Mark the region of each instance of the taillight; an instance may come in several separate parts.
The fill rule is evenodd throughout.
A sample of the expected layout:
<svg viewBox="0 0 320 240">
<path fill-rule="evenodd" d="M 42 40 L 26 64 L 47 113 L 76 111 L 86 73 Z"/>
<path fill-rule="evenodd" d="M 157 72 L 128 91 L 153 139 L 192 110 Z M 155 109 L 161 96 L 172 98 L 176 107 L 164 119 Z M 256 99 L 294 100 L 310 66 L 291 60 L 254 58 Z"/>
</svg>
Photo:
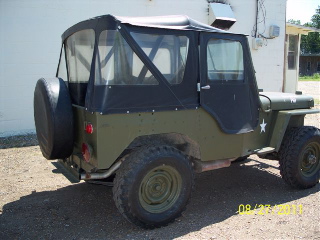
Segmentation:
<svg viewBox="0 0 320 240">
<path fill-rule="evenodd" d="M 92 134 L 93 132 L 93 125 L 91 123 L 87 123 L 85 129 L 85 130 L 88 134 Z"/>
<path fill-rule="evenodd" d="M 91 152 L 92 152 L 91 148 L 88 144 L 84 143 L 82 145 L 82 153 L 83 157 L 86 162 L 89 162 L 91 157 Z"/>
</svg>

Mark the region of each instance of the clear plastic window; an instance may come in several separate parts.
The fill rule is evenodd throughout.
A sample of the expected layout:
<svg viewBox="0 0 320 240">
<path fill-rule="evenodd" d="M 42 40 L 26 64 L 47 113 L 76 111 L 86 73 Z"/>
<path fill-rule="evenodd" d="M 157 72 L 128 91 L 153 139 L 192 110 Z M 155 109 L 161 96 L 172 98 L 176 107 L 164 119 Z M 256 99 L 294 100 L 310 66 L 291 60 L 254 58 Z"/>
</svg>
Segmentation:
<svg viewBox="0 0 320 240">
<path fill-rule="evenodd" d="M 106 30 L 101 32 L 99 39 L 98 52 L 96 59 L 96 65 L 95 84 L 98 85 L 159 85 L 158 81 L 155 79 L 151 73 L 123 38 L 119 32 L 115 30 Z"/>
<path fill-rule="evenodd" d="M 207 57 L 208 79 L 211 80 L 223 80 L 227 81 L 232 80 L 244 80 L 244 74 L 243 51 L 242 46 L 240 42 L 236 41 L 227 40 L 221 39 L 212 39 L 208 41 L 207 52 Z"/>
<path fill-rule="evenodd" d="M 69 77 L 69 81 L 72 83 L 84 83 L 88 82 L 90 74 L 91 64 L 93 53 L 94 48 L 95 36 L 94 30 L 90 29 L 86 30 L 83 30 L 75 33 L 69 37 L 66 42 L 66 50 L 68 67 Z"/>
<path fill-rule="evenodd" d="M 188 52 L 189 40 L 186 36 L 166 35 L 156 35 L 152 34 L 136 33 L 132 32 L 131 35 L 149 58 L 166 79 L 170 84 L 178 84 L 182 82 L 184 75 Z"/>
</svg>

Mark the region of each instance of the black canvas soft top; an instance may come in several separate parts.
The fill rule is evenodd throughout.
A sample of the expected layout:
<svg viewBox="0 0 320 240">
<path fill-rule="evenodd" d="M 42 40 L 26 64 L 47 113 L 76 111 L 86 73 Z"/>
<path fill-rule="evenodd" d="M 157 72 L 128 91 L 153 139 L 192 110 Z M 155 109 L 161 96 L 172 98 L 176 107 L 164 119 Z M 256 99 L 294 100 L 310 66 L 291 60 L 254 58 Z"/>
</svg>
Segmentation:
<svg viewBox="0 0 320 240">
<path fill-rule="evenodd" d="M 203 24 L 186 16 L 129 17 L 118 17 L 111 15 L 103 15 L 78 23 L 66 30 L 62 36 L 63 42 L 74 33 L 90 29 L 94 30 L 95 40 L 94 48 L 91 43 L 92 57 L 88 82 L 69 82 L 70 95 L 72 99 L 79 99 L 73 104 L 85 107 L 88 112 L 98 112 L 102 114 L 116 114 L 142 112 L 175 111 L 190 109 L 197 109 L 202 106 L 218 121 L 224 132 L 229 133 L 243 133 L 252 131 L 258 124 L 259 99 L 249 47 L 246 36 L 242 34 L 235 34 Z M 213 37 L 220 39 L 228 39 L 225 41 L 237 41 L 243 50 L 244 72 L 244 78 L 241 82 L 219 81 L 213 83 L 214 99 L 204 92 L 199 94 L 196 87 L 208 84 L 207 77 L 207 64 L 203 64 L 207 59 L 207 50 L 208 40 Z M 172 47 L 168 48 L 171 53 L 169 62 L 173 62 L 168 72 L 161 72 L 152 60 L 159 49 L 164 36 L 176 39 L 172 41 Z M 100 55 L 99 43 L 102 32 L 109 32 L 112 39 L 113 34 L 117 34 L 117 45 L 108 52 L 112 54 Z M 112 55 L 116 64 L 112 65 L 114 73 L 110 86 L 104 78 L 100 85 L 102 63 L 110 60 Z M 185 62 L 181 61 L 182 55 L 180 43 L 180 38 L 189 40 L 185 46 L 187 55 Z M 141 79 L 145 78 L 148 70 L 152 76 L 158 84 L 141 84 Z M 141 62 L 142 68 L 135 69 L 141 72 L 133 76 L 133 55 Z M 233 114 L 229 114 L 229 109 L 220 104 L 222 98 L 234 109 Z M 168 82 L 168 79 L 174 77 L 181 76 L 179 83 Z M 138 42 L 139 38 L 133 38 L 140 34 L 140 39 L 149 37 L 153 42 L 142 41 Z M 151 49 L 148 54 L 142 49 L 143 44 Z M 120 83 L 114 84 L 116 78 Z M 238 101 L 234 102 L 236 94 Z M 131 83 L 125 84 L 128 79 Z M 84 45 L 89 43 L 83 41 Z M 115 43 L 110 42 L 110 46 Z M 207 96 L 206 101 L 203 96 Z M 175 70 L 174 66 L 178 66 Z"/>
<path fill-rule="evenodd" d="M 98 23 L 105 23 L 105 27 L 109 29 L 114 29 L 118 26 L 122 24 L 126 24 L 134 26 L 147 27 L 153 28 L 168 29 L 191 31 L 215 32 L 218 33 L 235 34 L 230 32 L 226 31 L 204 24 L 189 17 L 184 15 L 176 15 L 144 17 L 125 17 L 115 16 L 108 14 L 89 19 L 78 23 L 68 29 L 63 33 L 62 38 L 63 41 L 69 36 L 75 32 L 85 29 L 92 28 L 94 30 Z M 238 35 L 243 35 L 242 33 Z"/>
</svg>

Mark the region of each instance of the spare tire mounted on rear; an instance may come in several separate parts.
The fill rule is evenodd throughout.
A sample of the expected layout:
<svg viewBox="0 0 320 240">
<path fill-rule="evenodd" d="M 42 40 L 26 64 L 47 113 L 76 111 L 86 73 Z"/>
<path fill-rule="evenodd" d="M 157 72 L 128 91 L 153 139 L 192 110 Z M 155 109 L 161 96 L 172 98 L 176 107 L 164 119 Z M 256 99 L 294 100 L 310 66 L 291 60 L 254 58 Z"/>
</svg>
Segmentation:
<svg viewBox="0 0 320 240">
<path fill-rule="evenodd" d="M 46 79 L 42 78 L 37 82 L 34 94 L 34 117 L 38 141 L 43 155 L 47 159 L 56 159 L 69 157 L 72 153 L 73 149 L 74 135 L 72 106 L 68 88 L 61 78 Z"/>
</svg>

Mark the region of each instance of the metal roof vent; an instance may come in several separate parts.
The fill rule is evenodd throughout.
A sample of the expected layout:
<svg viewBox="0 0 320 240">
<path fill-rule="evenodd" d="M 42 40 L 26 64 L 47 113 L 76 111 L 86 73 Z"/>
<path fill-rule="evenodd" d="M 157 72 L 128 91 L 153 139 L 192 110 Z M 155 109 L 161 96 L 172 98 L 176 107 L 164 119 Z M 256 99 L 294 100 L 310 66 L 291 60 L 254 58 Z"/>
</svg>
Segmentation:
<svg viewBox="0 0 320 240">
<path fill-rule="evenodd" d="M 230 5 L 219 3 L 209 3 L 209 23 L 211 23 L 211 26 L 222 29 L 227 30 L 233 25 L 236 21 L 235 17 Z"/>
</svg>

